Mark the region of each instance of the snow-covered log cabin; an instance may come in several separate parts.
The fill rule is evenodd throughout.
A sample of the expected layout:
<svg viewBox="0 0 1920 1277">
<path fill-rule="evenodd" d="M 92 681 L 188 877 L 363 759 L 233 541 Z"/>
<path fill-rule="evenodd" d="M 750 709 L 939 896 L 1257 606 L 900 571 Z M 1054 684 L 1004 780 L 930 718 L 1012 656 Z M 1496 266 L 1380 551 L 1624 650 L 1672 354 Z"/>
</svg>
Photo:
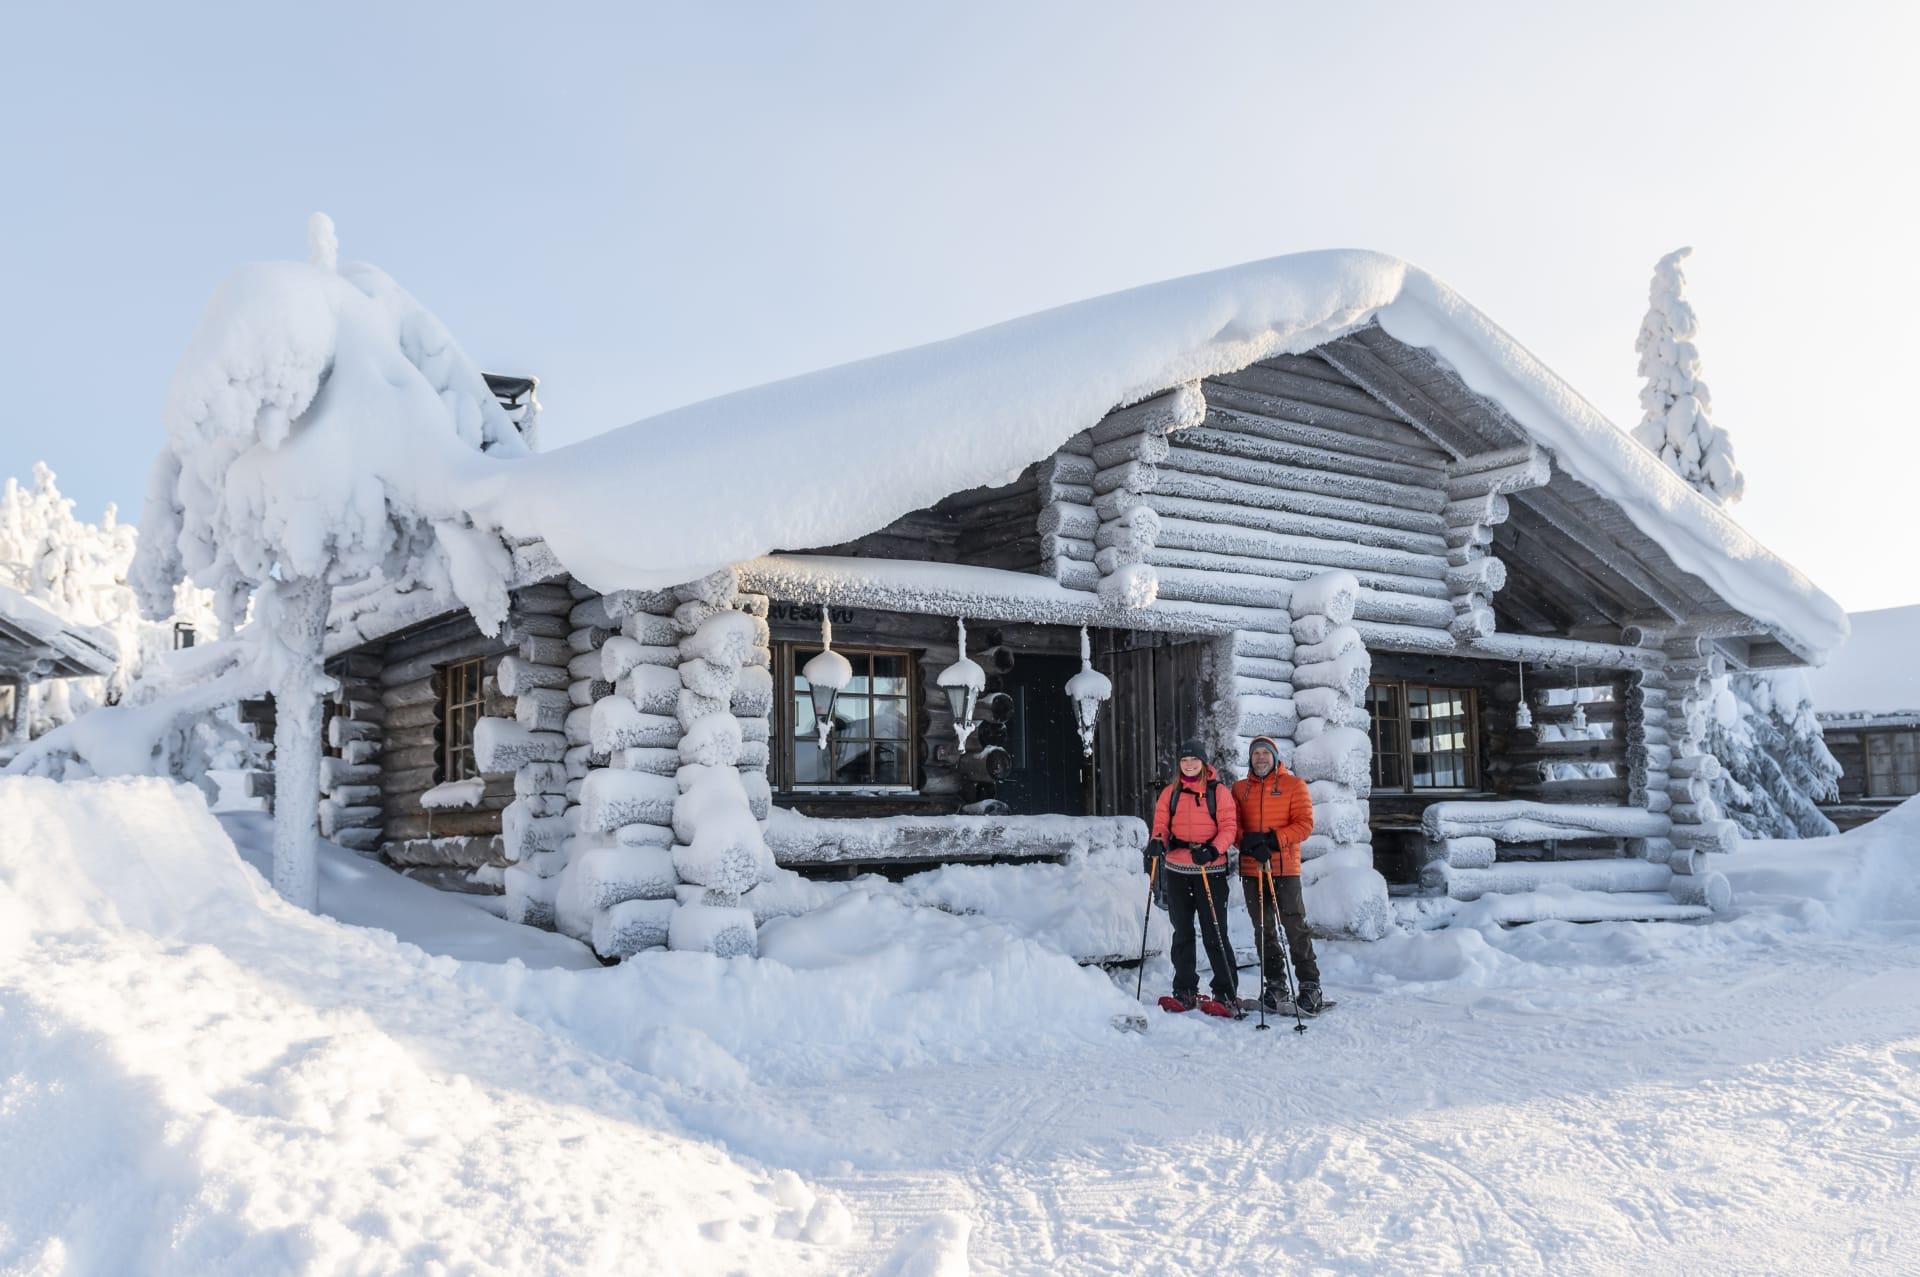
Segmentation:
<svg viewBox="0 0 1920 1277">
<path fill-rule="evenodd" d="M 94 627 L 71 624 L 12 587 L 0 584 L 0 753 L 7 753 L 25 743 L 29 735 L 29 688 L 47 680 L 111 675 L 119 656 L 113 635 Z"/>
<path fill-rule="evenodd" d="M 542 533 L 517 545 L 509 624 L 488 639 L 442 590 L 372 586 L 336 600 L 329 651 L 342 685 L 327 726 L 324 831 L 336 840 L 420 870 L 487 870 L 519 918 L 571 931 L 611 957 L 661 943 L 744 948 L 672 919 L 714 884 L 688 881 L 692 794 L 675 782 L 685 763 L 732 764 L 778 863 L 809 872 L 1074 853 L 1144 840 L 1143 817 L 1182 737 L 1204 737 L 1233 774 L 1255 735 L 1273 736 L 1316 800 L 1304 876 L 1315 925 L 1377 936 L 1394 915 L 1436 921 L 1471 902 L 1498 919 L 1692 918 L 1727 907 L 1728 887 L 1705 858 L 1733 834 L 1714 802 L 1715 761 L 1701 749 L 1711 679 L 1723 670 L 1812 664 L 1846 634 L 1844 613 L 1451 290 L 1412 266 L 1368 252 L 1286 257 L 1068 306 L 958 338 L 694 405 L 513 465 L 502 522 Z"/>
<path fill-rule="evenodd" d="M 1827 747 L 1841 767 L 1837 797 L 1820 808 L 1842 831 L 1867 823 L 1920 792 L 1920 604 L 1850 614 L 1851 634 L 1826 667 L 1807 676 Z"/>
</svg>

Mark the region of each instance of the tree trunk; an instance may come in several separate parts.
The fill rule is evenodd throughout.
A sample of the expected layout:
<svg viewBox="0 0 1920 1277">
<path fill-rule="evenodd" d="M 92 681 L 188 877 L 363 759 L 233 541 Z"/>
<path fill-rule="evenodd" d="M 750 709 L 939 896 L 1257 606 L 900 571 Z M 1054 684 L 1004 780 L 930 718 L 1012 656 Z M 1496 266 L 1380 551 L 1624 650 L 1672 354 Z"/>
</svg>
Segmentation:
<svg viewBox="0 0 1920 1277">
<path fill-rule="evenodd" d="M 322 743 L 323 644 L 332 588 L 323 581 L 301 579 L 273 586 L 273 641 L 277 646 L 273 690 L 276 713 L 275 742 L 275 815 L 272 841 L 274 886 L 285 898 L 304 909 L 318 911 L 317 854 L 319 779 Z"/>
</svg>

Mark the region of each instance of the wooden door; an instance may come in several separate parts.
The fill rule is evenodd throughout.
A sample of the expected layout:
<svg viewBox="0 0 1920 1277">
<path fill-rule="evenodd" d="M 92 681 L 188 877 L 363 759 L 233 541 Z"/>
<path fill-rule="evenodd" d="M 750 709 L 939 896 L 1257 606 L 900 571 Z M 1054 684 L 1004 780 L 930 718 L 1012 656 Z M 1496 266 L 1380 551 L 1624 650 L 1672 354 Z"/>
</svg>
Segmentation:
<svg viewBox="0 0 1920 1277">
<path fill-rule="evenodd" d="M 1203 685 L 1205 642 L 1171 642 L 1164 636 L 1109 631 L 1095 643 L 1095 665 L 1113 681 L 1113 698 L 1104 710 L 1096 742 L 1094 812 L 1101 815 L 1132 815 L 1149 821 L 1158 791 L 1175 772 L 1178 743 L 1200 735 L 1208 696 Z"/>
</svg>

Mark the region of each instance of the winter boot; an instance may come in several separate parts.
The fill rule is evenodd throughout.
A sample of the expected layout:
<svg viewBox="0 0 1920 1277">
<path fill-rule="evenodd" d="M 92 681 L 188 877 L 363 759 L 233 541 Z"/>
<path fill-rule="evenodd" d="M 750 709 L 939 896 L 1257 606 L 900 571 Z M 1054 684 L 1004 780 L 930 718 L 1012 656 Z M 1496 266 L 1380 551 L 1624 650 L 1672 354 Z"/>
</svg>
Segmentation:
<svg viewBox="0 0 1920 1277">
<path fill-rule="evenodd" d="M 1278 1015 L 1288 1013 L 1288 999 L 1284 989 L 1277 987 L 1269 987 L 1264 991 L 1260 1000 L 1260 1004 L 1268 1015 Z"/>
<path fill-rule="evenodd" d="M 1317 983 L 1304 983 L 1300 986 L 1296 999 L 1296 1008 L 1304 1016 L 1316 1016 L 1323 1008 L 1323 999 L 1320 987 Z"/>
<path fill-rule="evenodd" d="M 1200 1000 L 1197 993 L 1175 993 L 1162 996 L 1157 1003 L 1164 1012 L 1179 1013 L 1195 1010 L 1200 1005 Z"/>
</svg>

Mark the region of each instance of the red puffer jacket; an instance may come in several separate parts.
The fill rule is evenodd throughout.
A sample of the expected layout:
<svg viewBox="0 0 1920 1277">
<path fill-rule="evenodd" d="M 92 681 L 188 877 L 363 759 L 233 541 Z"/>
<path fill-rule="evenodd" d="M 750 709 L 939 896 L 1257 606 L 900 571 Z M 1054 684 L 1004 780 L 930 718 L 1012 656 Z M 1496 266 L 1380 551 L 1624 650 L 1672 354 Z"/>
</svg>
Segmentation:
<svg viewBox="0 0 1920 1277">
<path fill-rule="evenodd" d="M 1167 866 L 1190 872 L 1198 869 L 1186 844 L 1210 844 L 1223 854 L 1205 868 L 1205 872 L 1222 872 L 1228 865 L 1238 833 L 1238 810 L 1230 790 L 1218 782 L 1215 770 L 1209 764 L 1198 778 L 1182 779 L 1164 787 L 1157 799 L 1151 835 L 1168 846 Z M 1214 787 L 1215 815 L 1210 816 L 1207 801 L 1207 786 Z M 1176 786 L 1183 791 L 1169 823 L 1169 812 Z"/>
</svg>

